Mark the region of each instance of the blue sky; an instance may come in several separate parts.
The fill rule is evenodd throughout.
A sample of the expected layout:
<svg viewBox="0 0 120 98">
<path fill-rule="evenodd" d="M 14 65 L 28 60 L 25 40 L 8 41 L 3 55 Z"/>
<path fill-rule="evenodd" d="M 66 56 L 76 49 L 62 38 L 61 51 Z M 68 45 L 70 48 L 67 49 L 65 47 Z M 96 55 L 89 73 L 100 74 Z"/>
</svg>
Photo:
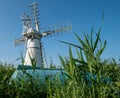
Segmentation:
<svg viewBox="0 0 120 98">
<path fill-rule="evenodd" d="M 113 57 L 117 59 L 120 57 L 120 47 L 119 43 L 120 39 L 120 10 L 119 12 L 120 6 L 120 1 L 118 0 L 0 0 L 0 44 L 1 42 L 0 49 L 0 60 L 3 62 L 18 64 L 21 62 L 19 61 L 15 61 L 19 56 L 20 58 L 20 52 L 24 53 L 24 45 L 23 45 L 16 47 L 14 45 L 14 39 L 22 37 L 21 35 L 22 31 L 22 22 L 20 19 L 21 15 L 25 12 L 29 13 L 29 5 L 34 2 L 38 2 L 39 6 L 40 16 L 40 23 L 42 27 L 46 27 L 52 25 L 62 23 L 66 23 L 67 21 L 71 21 L 73 28 L 71 33 L 64 34 L 60 36 L 54 36 L 49 38 L 43 39 L 42 40 L 44 44 L 45 49 L 47 58 L 47 62 L 50 62 L 51 58 L 53 61 L 53 63 L 58 64 L 60 63 L 58 56 L 59 54 L 63 56 L 67 56 L 68 54 L 68 46 L 58 42 L 59 40 L 63 40 L 68 42 L 77 43 L 77 42 L 73 35 L 76 33 L 81 37 L 82 37 L 84 32 L 90 32 L 93 26 L 96 32 L 100 27 L 102 28 L 101 37 L 103 40 L 107 40 L 107 46 L 105 52 L 104 50 L 103 58 L 111 58 Z M 102 22 L 102 12 L 104 12 L 104 22 Z"/>
</svg>

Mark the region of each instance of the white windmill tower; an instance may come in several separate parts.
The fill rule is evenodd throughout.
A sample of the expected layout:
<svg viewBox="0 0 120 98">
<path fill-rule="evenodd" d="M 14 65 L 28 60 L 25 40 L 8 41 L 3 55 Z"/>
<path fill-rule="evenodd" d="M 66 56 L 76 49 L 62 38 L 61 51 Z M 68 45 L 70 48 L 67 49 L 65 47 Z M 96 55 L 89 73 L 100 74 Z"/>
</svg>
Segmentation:
<svg viewBox="0 0 120 98">
<path fill-rule="evenodd" d="M 32 17 L 28 16 L 30 15 L 24 14 L 23 15 L 21 18 L 23 22 L 23 32 L 22 34 L 23 38 L 17 39 L 15 39 L 15 46 L 16 46 L 24 42 L 27 43 L 26 51 L 24 61 L 24 65 L 32 66 L 33 64 L 32 60 L 36 61 L 35 62 L 36 67 L 42 68 L 44 67 L 43 60 L 42 46 L 41 39 L 45 37 L 48 37 L 54 35 L 58 35 L 58 34 L 63 32 L 65 31 L 69 32 L 72 28 L 71 23 L 63 24 L 62 25 L 60 24 L 56 26 L 50 27 L 46 29 L 47 28 L 39 28 L 39 20 L 38 15 L 39 17 L 38 12 L 39 12 L 38 9 L 38 5 L 37 3 L 33 3 L 30 7 L 32 13 Z"/>
</svg>

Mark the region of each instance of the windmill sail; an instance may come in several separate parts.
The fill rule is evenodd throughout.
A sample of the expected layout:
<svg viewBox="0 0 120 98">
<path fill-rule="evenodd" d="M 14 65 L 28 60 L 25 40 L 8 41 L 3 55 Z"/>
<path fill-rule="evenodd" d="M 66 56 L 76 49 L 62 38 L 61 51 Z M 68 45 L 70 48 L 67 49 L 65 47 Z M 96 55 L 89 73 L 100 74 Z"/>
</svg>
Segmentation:
<svg viewBox="0 0 120 98">
<path fill-rule="evenodd" d="M 61 24 L 63 25 L 59 24 L 55 26 L 47 28 L 49 29 L 44 29 L 43 27 L 42 31 L 42 37 L 48 37 L 54 35 L 58 35 L 60 33 L 66 32 L 70 32 L 72 28 L 72 26 L 70 22 L 66 24 Z"/>
<path fill-rule="evenodd" d="M 30 5 L 31 17 L 32 20 L 35 25 L 35 28 L 38 33 L 39 29 L 39 17 L 37 16 L 39 16 L 38 3 L 32 3 L 34 4 Z"/>
<path fill-rule="evenodd" d="M 17 38 L 19 39 L 15 39 L 15 46 L 18 46 L 25 43 L 26 39 L 24 38 Z"/>
</svg>

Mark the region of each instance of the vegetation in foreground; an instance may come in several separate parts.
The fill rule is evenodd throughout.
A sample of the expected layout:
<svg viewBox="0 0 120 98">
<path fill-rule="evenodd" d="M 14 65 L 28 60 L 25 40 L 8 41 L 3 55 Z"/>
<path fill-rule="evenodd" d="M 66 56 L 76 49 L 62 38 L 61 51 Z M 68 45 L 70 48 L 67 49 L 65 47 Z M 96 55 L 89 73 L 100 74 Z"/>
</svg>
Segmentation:
<svg viewBox="0 0 120 98">
<path fill-rule="evenodd" d="M 40 81 L 34 80 L 33 82 L 33 78 L 30 77 L 29 76 L 27 82 L 24 78 L 18 81 L 13 80 L 9 80 L 12 74 L 16 69 L 13 68 L 13 67 L 6 64 L 0 63 L 0 98 L 51 98 L 120 98 L 120 67 L 116 62 L 114 59 L 110 61 L 109 59 L 101 59 L 101 56 L 106 46 L 106 41 L 103 42 L 100 38 L 100 34 L 101 30 L 100 30 L 96 33 L 95 34 L 93 29 L 92 29 L 90 34 L 84 34 L 84 40 L 82 40 L 79 36 L 75 34 L 75 36 L 79 43 L 79 45 L 74 44 L 66 42 L 61 42 L 69 45 L 69 57 L 65 57 L 59 56 L 62 65 L 65 71 L 63 73 L 63 77 L 68 77 L 64 79 L 66 80 L 65 81 L 61 81 L 59 77 L 56 75 L 51 82 L 49 78 L 46 79 L 44 83 Z M 75 47 L 76 51 L 77 57 L 74 57 L 71 47 Z"/>
</svg>

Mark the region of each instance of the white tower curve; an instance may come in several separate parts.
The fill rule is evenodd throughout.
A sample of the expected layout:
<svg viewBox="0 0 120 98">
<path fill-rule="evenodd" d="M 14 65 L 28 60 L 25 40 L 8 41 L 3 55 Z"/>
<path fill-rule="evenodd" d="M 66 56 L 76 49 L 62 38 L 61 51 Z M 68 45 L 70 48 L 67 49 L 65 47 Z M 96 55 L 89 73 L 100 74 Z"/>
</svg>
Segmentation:
<svg viewBox="0 0 120 98">
<path fill-rule="evenodd" d="M 40 52 L 43 52 L 39 50 L 41 50 L 41 46 L 40 43 L 41 37 L 40 33 L 38 33 L 35 29 L 31 28 L 30 28 L 26 31 L 28 32 L 23 32 L 22 35 L 24 37 L 26 37 L 27 41 L 27 47 L 25 56 L 24 65 L 30 65 L 30 66 L 35 64 L 37 68 L 38 67 L 42 68 L 43 64 L 42 66 L 42 58 L 40 54 L 43 54 Z"/>
</svg>

